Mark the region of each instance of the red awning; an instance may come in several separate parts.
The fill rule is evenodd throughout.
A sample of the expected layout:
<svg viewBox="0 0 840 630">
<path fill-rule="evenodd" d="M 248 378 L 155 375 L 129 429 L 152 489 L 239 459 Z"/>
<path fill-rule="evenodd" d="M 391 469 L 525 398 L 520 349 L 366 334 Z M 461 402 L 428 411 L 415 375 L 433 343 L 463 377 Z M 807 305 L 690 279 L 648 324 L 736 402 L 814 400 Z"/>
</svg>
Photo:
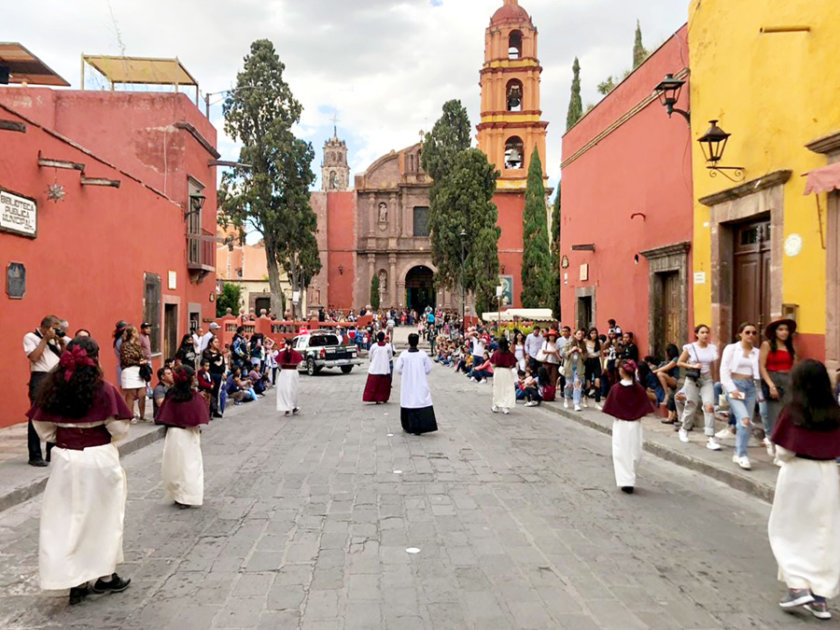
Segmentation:
<svg viewBox="0 0 840 630">
<path fill-rule="evenodd" d="M 813 170 L 807 173 L 807 180 L 805 190 L 805 194 L 829 192 L 835 190 L 840 190 L 840 161 L 821 168 Z"/>
</svg>

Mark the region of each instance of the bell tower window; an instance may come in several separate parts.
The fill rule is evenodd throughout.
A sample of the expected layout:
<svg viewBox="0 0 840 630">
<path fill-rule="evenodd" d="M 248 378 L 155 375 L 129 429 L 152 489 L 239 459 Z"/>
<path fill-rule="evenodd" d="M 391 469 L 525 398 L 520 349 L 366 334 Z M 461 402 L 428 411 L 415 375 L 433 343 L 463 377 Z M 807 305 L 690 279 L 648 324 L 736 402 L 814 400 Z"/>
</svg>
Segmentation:
<svg viewBox="0 0 840 630">
<path fill-rule="evenodd" d="M 524 148 L 522 140 L 518 136 L 513 136 L 506 141 L 505 148 L 505 168 L 514 170 L 523 168 L 523 158 Z"/>
<path fill-rule="evenodd" d="M 515 30 L 510 33 L 509 37 L 508 58 L 512 60 L 520 59 L 522 55 L 522 34 L 520 30 Z"/>
<path fill-rule="evenodd" d="M 331 190 L 336 190 L 338 189 L 338 185 L 337 174 L 334 170 L 330 174 L 330 181 L 329 186 Z"/>
<path fill-rule="evenodd" d="M 506 90 L 506 97 L 507 111 L 516 112 L 522 111 L 523 91 L 522 83 L 517 79 L 512 79 L 507 83 Z"/>
</svg>

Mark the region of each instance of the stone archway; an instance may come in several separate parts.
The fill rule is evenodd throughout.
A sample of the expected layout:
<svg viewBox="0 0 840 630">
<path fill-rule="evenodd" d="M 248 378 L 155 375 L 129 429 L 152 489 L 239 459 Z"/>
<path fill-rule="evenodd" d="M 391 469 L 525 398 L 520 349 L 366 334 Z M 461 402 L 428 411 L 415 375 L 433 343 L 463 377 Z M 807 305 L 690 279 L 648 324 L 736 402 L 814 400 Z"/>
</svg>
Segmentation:
<svg viewBox="0 0 840 630">
<path fill-rule="evenodd" d="M 430 267 L 423 265 L 411 267 L 405 276 L 406 305 L 409 309 L 413 309 L 420 313 L 428 306 L 436 308 L 436 291 L 434 285 L 434 272 Z"/>
</svg>

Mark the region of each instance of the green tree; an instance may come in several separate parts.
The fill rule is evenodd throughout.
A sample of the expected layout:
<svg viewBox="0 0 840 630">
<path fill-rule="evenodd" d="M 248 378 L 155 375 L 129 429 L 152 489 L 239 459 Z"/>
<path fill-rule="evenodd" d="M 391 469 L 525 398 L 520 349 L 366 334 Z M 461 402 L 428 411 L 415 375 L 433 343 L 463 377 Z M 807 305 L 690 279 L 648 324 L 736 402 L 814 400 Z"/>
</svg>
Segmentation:
<svg viewBox="0 0 840 630">
<path fill-rule="evenodd" d="M 597 89 L 600 94 L 605 95 L 609 94 L 616 86 L 616 82 L 614 77 L 611 74 L 606 80 L 598 84 Z"/>
<path fill-rule="evenodd" d="M 544 308 L 553 306 L 552 295 L 552 285 L 553 279 L 550 247 L 547 224 L 546 196 L 540 157 L 535 146 L 530 162 L 525 197 L 525 207 L 523 217 L 523 235 L 522 282 L 521 300 L 524 308 Z"/>
<path fill-rule="evenodd" d="M 223 283 L 221 294 L 217 297 L 216 304 L 216 317 L 222 317 L 225 313 L 229 307 L 234 315 L 238 314 L 241 303 L 241 285 L 230 283 Z"/>
<path fill-rule="evenodd" d="M 225 131 L 242 145 L 238 161 L 249 166 L 237 167 L 223 175 L 218 197 L 222 222 L 254 229 L 262 235 L 265 244 L 272 310 L 278 313 L 282 312 L 281 268 L 286 270 L 293 290 L 302 291 L 320 268 L 314 234 L 317 220 L 309 204 L 309 188 L 316 178 L 310 167 L 315 154 L 310 144 L 296 138 L 290 128 L 300 120 L 302 109 L 283 77 L 285 66 L 280 60 L 270 40 L 256 40 L 251 45 L 250 52 L 244 59 L 243 69 L 238 73 L 236 85 L 224 102 Z"/>
<path fill-rule="evenodd" d="M 637 24 L 635 34 L 635 39 L 633 49 L 633 70 L 642 64 L 649 55 L 648 51 L 644 48 L 642 40 L 642 35 L 639 21 L 637 19 Z"/>
<path fill-rule="evenodd" d="M 437 267 L 436 282 L 439 287 L 452 288 L 463 285 L 466 291 L 474 292 L 478 306 L 492 302 L 495 297 L 495 287 L 498 283 L 498 240 L 501 230 L 496 226 L 498 211 L 492 199 L 499 174 L 487 160 L 486 155 L 478 149 L 470 148 L 456 154 L 448 174 L 435 182 L 430 207 L 430 223 L 433 264 Z M 464 262 L 462 275 L 462 255 Z"/>
<path fill-rule="evenodd" d="M 374 273 L 373 277 L 371 281 L 370 294 L 370 303 L 372 310 L 378 310 L 380 307 L 380 286 L 378 274 Z"/>
<path fill-rule="evenodd" d="M 561 228 L 562 212 L 561 208 L 562 200 L 562 182 L 558 182 L 556 194 L 552 210 L 551 232 L 552 236 L 551 241 L 552 263 L 552 307 L 555 319 L 562 320 L 561 297 L 562 284 L 561 269 Z"/>
<path fill-rule="evenodd" d="M 573 65 L 573 77 L 571 87 L 571 93 L 567 116 L 567 131 L 573 127 L 578 120 L 583 116 L 583 109 L 581 97 L 580 70 L 579 59 L 575 57 Z"/>
<path fill-rule="evenodd" d="M 455 156 L 460 152 L 470 147 L 471 126 L 466 109 L 459 100 L 449 100 L 443 106 L 443 111 L 442 115 L 435 124 L 431 132 L 426 133 L 421 160 L 423 169 L 436 181 L 443 178 L 451 169 Z"/>
</svg>

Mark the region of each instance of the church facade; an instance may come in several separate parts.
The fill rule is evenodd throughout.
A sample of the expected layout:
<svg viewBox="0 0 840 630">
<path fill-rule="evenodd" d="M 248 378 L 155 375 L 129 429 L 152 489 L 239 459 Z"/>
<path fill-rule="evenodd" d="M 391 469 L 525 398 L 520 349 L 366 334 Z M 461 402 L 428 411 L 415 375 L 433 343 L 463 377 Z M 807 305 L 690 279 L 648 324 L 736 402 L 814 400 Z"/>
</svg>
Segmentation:
<svg viewBox="0 0 840 630">
<path fill-rule="evenodd" d="M 371 290 L 374 277 L 378 279 L 380 306 L 421 310 L 427 306 L 461 309 L 460 290 L 435 290 L 429 231 L 429 196 L 432 180 L 421 168 L 421 142 L 378 158 L 364 173 L 356 175 L 352 191 L 346 144 L 335 135 L 324 144 L 322 168 L 322 191 L 312 194 L 312 206 L 318 218 L 318 240 L 322 269 L 310 286 L 307 298 L 309 308 L 358 309 L 371 304 Z M 523 248 L 522 219 L 529 161 L 535 148 L 545 165 L 545 139 L 547 123 L 540 119 L 539 77 L 542 70 L 537 55 L 537 32 L 528 13 L 514 0 L 504 0 L 504 4 L 493 16 L 485 34 L 485 63 L 481 70 L 482 110 L 477 132 L 478 145 L 500 172 L 494 203 L 498 206 L 501 235 L 499 243 L 500 283 L 505 287 L 508 306 L 520 306 L 519 287 Z"/>
</svg>

